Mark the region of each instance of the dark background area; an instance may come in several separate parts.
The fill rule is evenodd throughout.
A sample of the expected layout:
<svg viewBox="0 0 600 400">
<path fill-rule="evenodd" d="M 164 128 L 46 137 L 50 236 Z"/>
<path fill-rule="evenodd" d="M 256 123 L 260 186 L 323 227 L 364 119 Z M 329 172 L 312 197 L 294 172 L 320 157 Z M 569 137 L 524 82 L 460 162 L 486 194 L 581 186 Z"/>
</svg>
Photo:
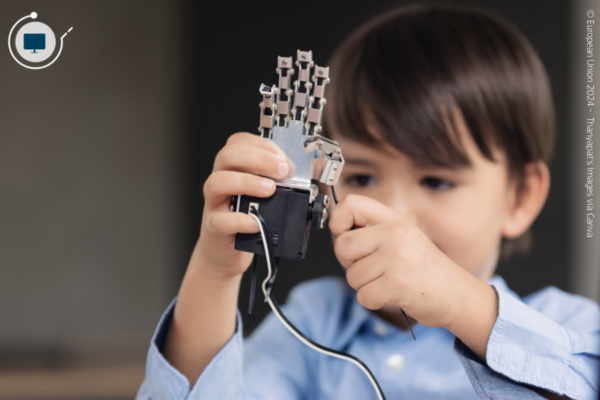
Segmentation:
<svg viewBox="0 0 600 400">
<path fill-rule="evenodd" d="M 296 56 L 297 49 L 312 50 L 316 65 L 324 65 L 337 45 L 359 24 L 393 7 L 414 2 L 389 1 L 309 1 L 301 4 L 276 1 L 262 1 L 260 5 L 250 2 L 228 3 L 188 3 L 194 42 L 188 55 L 193 74 L 188 82 L 189 127 L 186 138 L 190 165 L 186 197 L 190 200 L 186 252 L 190 252 L 196 240 L 203 206 L 202 184 L 211 172 L 214 157 L 229 135 L 239 131 L 256 133 L 259 117 L 258 104 L 261 98 L 257 91 L 260 84 L 277 84 L 276 66 L 277 56 Z M 449 4 L 474 6 L 498 13 L 520 29 L 538 52 L 548 72 L 554 96 L 557 120 L 557 131 L 554 156 L 550 167 L 552 176 L 551 191 L 547 204 L 533 227 L 533 245 L 530 253 L 501 263 L 497 271 L 521 297 L 551 284 L 567 290 L 567 173 L 567 87 L 569 8 L 566 1 L 527 2 L 521 1 L 466 1 L 419 2 L 426 4 Z M 276 297 L 283 301 L 291 288 L 299 282 L 323 275 L 344 275 L 333 253 L 329 232 L 312 230 L 307 257 L 301 262 L 282 260 L 276 282 Z M 253 315 L 248 315 L 249 276 L 245 276 L 240 293 L 240 305 L 247 331 L 253 329 L 269 310 L 259 294 Z M 266 269 L 263 258 L 261 272 Z"/>
</svg>

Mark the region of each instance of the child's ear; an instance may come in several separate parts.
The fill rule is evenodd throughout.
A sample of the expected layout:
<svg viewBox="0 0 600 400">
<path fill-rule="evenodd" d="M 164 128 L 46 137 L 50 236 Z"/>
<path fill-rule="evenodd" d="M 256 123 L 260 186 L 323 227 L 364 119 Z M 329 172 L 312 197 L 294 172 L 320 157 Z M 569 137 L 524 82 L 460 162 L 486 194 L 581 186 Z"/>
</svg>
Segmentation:
<svg viewBox="0 0 600 400">
<path fill-rule="evenodd" d="M 523 185 L 520 191 L 514 181 L 509 187 L 509 194 L 507 204 L 506 216 L 502 228 L 502 235 L 507 238 L 517 238 L 526 232 L 540 212 L 544 205 L 549 191 L 550 183 L 550 174 L 547 165 L 543 162 L 531 162 L 525 166 L 525 177 Z"/>
</svg>

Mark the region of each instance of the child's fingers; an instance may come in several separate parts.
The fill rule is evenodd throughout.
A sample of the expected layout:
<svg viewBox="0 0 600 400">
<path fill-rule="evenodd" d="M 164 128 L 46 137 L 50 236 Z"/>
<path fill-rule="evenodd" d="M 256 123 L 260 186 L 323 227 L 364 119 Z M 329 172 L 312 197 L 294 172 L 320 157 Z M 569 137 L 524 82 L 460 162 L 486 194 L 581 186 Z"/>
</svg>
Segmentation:
<svg viewBox="0 0 600 400">
<path fill-rule="evenodd" d="M 381 278 L 385 272 L 382 262 L 375 261 L 373 257 L 368 257 L 351 264 L 346 271 L 346 279 L 349 285 L 355 290 L 359 290 L 372 282 Z"/>
<path fill-rule="evenodd" d="M 382 243 L 387 238 L 380 228 L 381 225 L 365 227 L 348 231 L 341 234 L 334 240 L 333 246 L 335 255 L 341 263 L 345 266 L 368 256 L 378 250 Z"/>
<path fill-rule="evenodd" d="M 276 185 L 273 180 L 247 173 L 231 171 L 218 171 L 211 174 L 205 183 L 203 189 L 206 205 L 210 208 L 214 208 L 222 204 L 226 201 L 230 201 L 231 196 L 240 194 L 258 197 L 269 197 L 274 193 Z"/>
<path fill-rule="evenodd" d="M 365 285 L 358 290 L 357 295 L 357 300 L 360 304 L 369 309 L 373 310 L 377 310 L 382 308 L 386 303 L 387 291 L 383 284 L 381 279 L 377 279 Z"/>
<path fill-rule="evenodd" d="M 285 156 L 255 146 L 242 143 L 236 143 L 234 144 L 225 146 L 218 154 L 215 160 L 213 171 L 230 170 L 250 173 L 278 179 L 283 179 L 289 170 L 289 166 L 285 161 Z"/>
<path fill-rule="evenodd" d="M 360 227 L 371 225 L 379 224 L 390 218 L 389 214 L 394 212 L 390 208 L 371 198 L 359 195 L 349 194 L 333 208 L 329 221 L 329 228 L 333 235 L 336 237 L 350 230 L 355 226 Z"/>
<path fill-rule="evenodd" d="M 241 144 L 250 146 L 257 147 L 275 154 L 279 153 L 280 154 L 285 155 L 283 151 L 271 140 L 261 137 L 257 135 L 246 132 L 239 132 L 232 135 L 228 138 L 226 146 L 237 144 Z"/>
<path fill-rule="evenodd" d="M 214 233 L 228 235 L 228 234 L 245 233 L 255 233 L 259 232 L 259 228 L 253 217 L 245 213 L 237 212 L 213 212 L 209 214 L 207 222 L 207 228 Z"/>
</svg>

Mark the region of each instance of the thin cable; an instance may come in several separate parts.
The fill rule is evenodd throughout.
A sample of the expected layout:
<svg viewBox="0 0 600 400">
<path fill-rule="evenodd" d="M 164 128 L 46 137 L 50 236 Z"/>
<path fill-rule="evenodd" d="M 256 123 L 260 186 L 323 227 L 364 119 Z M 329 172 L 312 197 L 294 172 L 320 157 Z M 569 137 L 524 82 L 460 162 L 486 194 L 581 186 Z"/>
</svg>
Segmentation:
<svg viewBox="0 0 600 400">
<path fill-rule="evenodd" d="M 332 185 L 331 184 L 331 189 L 333 198 L 336 205 L 338 202 L 338 201 L 334 186 Z"/>
<path fill-rule="evenodd" d="M 400 306 L 400 310 L 402 313 L 406 322 L 413 337 L 414 341 L 416 341 L 416 337 L 414 333 L 411 325 L 406 314 L 402 308 Z"/>
<path fill-rule="evenodd" d="M 248 313 L 252 315 L 255 293 L 256 284 L 257 276 L 258 256 L 259 255 L 255 254 L 251 265 L 252 267 L 251 274 L 252 272 L 251 278 L 251 282 L 250 295 Z"/>
<path fill-rule="evenodd" d="M 307 346 L 320 353 L 351 362 L 360 368 L 367 376 L 376 391 L 379 400 L 386 400 L 382 390 L 373 374 L 367 366 L 359 359 L 351 355 L 325 347 L 313 341 L 296 328 L 284 315 L 278 305 L 273 295 L 272 290 L 273 284 L 271 277 L 273 255 L 271 245 L 267 238 L 269 237 L 265 221 L 257 210 L 252 206 L 249 214 L 257 220 L 263 240 L 263 244 L 267 262 L 268 272 L 267 278 L 263 282 L 262 288 L 266 299 L 269 305 L 276 316 L 287 329 L 299 340 Z"/>
<path fill-rule="evenodd" d="M 416 337 L 413 330 L 411 325 L 406 314 L 402 308 L 400 306 L 400 311 L 401 311 L 412 335 L 414 340 L 416 341 Z M 331 185 L 331 189 L 333 198 L 336 205 L 338 202 L 338 200 L 336 194 L 335 189 L 333 185 Z M 353 229 L 355 228 L 351 228 L 351 230 Z"/>
<path fill-rule="evenodd" d="M 274 257 L 270 241 L 268 239 L 268 231 L 266 227 L 266 223 L 256 208 L 253 205 L 250 210 L 250 215 L 256 218 L 261 231 L 263 244 L 265 251 L 265 255 L 267 260 L 268 272 L 268 276 L 263 282 L 262 288 L 265 295 L 265 303 L 267 300 L 270 296 L 274 282 L 275 277 L 277 272 L 277 263 Z"/>
</svg>

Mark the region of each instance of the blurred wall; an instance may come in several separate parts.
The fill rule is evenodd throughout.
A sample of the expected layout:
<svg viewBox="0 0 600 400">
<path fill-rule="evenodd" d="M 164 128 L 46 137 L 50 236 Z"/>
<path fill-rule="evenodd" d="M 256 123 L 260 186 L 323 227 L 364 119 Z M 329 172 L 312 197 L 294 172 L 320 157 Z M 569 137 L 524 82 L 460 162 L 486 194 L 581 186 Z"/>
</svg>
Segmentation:
<svg viewBox="0 0 600 400">
<path fill-rule="evenodd" d="M 61 35 L 71 27 L 59 59 L 47 69 L 32 71 L 17 65 L 4 44 L 0 51 L 0 289 L 0 365 L 51 364 L 87 359 L 95 361 L 120 359 L 143 363 L 151 334 L 160 315 L 175 294 L 180 266 L 175 264 L 178 256 L 181 172 L 179 150 L 181 131 L 181 66 L 180 3 L 175 1 L 3 1 L 0 7 L 0 31 L 7 36 L 15 21 L 35 10 L 39 20 L 53 28 L 59 47 Z"/>
</svg>

